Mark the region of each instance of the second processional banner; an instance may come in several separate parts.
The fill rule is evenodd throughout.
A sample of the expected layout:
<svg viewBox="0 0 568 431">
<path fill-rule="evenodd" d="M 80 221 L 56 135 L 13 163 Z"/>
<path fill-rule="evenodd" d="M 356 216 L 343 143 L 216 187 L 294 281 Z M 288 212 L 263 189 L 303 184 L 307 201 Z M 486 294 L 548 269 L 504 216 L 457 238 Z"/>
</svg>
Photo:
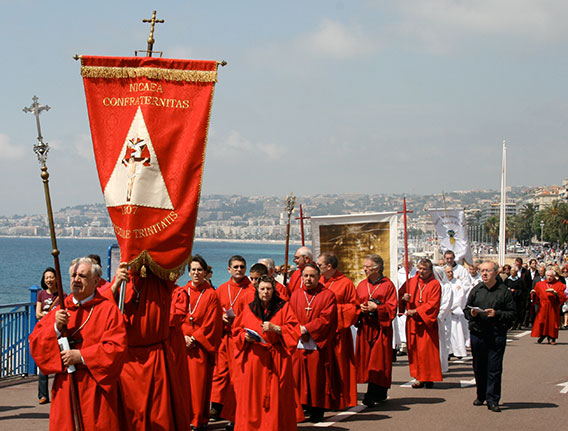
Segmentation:
<svg viewBox="0 0 568 431">
<path fill-rule="evenodd" d="M 439 242 L 443 252 L 450 250 L 454 252 L 457 262 L 461 263 L 465 262 L 471 265 L 473 261 L 470 243 L 468 238 L 465 217 L 465 211 L 462 209 L 429 209 L 428 211 L 431 217 L 437 233 Z"/>
<path fill-rule="evenodd" d="M 159 277 L 174 279 L 185 265 L 191 253 L 199 199 L 207 134 L 211 111 L 214 86 L 217 78 L 217 62 L 138 57 L 104 57 L 82 56 L 81 73 L 83 78 L 97 168 L 105 202 L 119 243 L 122 261 L 127 261 L 135 270 L 146 264 Z"/>
<path fill-rule="evenodd" d="M 396 281 L 397 267 L 397 212 L 392 212 L 345 215 L 314 216 L 310 218 L 312 231 L 313 249 L 315 258 L 324 252 L 333 252 L 339 259 L 339 270 L 345 274 L 356 285 L 366 277 L 363 268 L 365 257 L 370 254 L 378 254 L 384 259 L 384 275 Z"/>
</svg>

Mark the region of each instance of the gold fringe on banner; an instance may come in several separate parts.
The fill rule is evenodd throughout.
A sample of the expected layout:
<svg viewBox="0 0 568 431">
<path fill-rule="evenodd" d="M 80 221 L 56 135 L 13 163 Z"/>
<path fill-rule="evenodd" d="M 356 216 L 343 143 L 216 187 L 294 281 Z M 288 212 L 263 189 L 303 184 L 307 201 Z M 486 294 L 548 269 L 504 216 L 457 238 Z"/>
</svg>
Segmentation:
<svg viewBox="0 0 568 431">
<path fill-rule="evenodd" d="M 192 258 L 190 254 L 184 261 L 184 262 L 175 268 L 167 269 L 160 266 L 153 260 L 149 253 L 145 250 L 134 259 L 127 263 L 130 269 L 144 278 L 147 274 L 148 269 L 154 274 L 160 278 L 166 280 L 175 281 L 183 274 L 187 265 Z"/>
<path fill-rule="evenodd" d="M 144 77 L 150 79 L 172 81 L 177 81 L 200 82 L 206 83 L 211 82 L 217 82 L 217 71 L 182 70 L 172 69 L 165 69 L 150 67 L 115 67 L 93 66 L 81 66 L 81 77 L 88 78 L 120 79 L 137 78 Z"/>
</svg>

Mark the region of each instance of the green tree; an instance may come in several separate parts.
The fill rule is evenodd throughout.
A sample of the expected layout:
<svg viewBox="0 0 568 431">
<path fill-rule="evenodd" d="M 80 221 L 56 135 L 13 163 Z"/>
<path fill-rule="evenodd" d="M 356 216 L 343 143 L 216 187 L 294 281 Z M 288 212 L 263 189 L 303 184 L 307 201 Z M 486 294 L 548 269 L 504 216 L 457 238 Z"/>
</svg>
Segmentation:
<svg viewBox="0 0 568 431">
<path fill-rule="evenodd" d="M 542 215 L 542 219 L 544 222 L 544 237 L 545 241 L 554 242 L 558 242 L 562 244 L 568 241 L 568 203 L 558 200 L 554 200 L 550 206 L 541 211 Z"/>
<path fill-rule="evenodd" d="M 499 234 L 499 217 L 495 215 L 496 216 L 492 216 L 487 219 L 484 225 L 484 229 L 486 233 L 491 239 L 493 244 L 497 242 Z"/>
</svg>

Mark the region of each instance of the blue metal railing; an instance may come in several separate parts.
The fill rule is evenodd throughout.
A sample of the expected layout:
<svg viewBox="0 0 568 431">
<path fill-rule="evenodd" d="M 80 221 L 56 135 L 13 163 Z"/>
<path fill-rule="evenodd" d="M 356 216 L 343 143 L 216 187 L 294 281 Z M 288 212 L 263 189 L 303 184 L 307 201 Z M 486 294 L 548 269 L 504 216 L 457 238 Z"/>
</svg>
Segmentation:
<svg viewBox="0 0 568 431">
<path fill-rule="evenodd" d="M 37 285 L 29 287 L 30 295 L 30 302 L 24 303 L 0 305 L 0 340 L 1 344 L 0 355 L 0 378 L 4 378 L 22 375 L 36 374 L 36 365 L 30 353 L 28 337 L 35 325 L 37 321 L 35 314 L 35 310 L 37 299 L 37 294 L 40 289 Z"/>
</svg>

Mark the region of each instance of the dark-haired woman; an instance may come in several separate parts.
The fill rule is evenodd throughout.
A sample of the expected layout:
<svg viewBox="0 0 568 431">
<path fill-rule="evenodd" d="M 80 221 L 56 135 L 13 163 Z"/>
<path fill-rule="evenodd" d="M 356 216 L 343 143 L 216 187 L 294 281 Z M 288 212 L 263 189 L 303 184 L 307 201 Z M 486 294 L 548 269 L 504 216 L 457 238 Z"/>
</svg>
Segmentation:
<svg viewBox="0 0 568 431">
<path fill-rule="evenodd" d="M 55 306 L 59 304 L 56 276 L 56 272 L 54 268 L 48 267 L 43 272 L 40 284 L 43 290 L 39 291 L 36 304 L 36 317 L 38 321 L 52 310 Z M 44 404 L 49 403 L 48 376 L 43 374 L 39 370 L 38 393 L 39 404 Z"/>
<path fill-rule="evenodd" d="M 271 277 L 263 276 L 260 281 L 254 299 L 238 316 L 233 325 L 233 334 L 237 350 L 236 367 L 237 380 L 235 384 L 237 400 L 235 430 L 260 430 L 264 431 L 275 430 L 297 430 L 297 414 L 303 416 L 296 403 L 291 354 L 296 348 L 300 335 L 300 325 L 288 303 L 282 300 L 275 291 L 275 280 Z"/>
<path fill-rule="evenodd" d="M 192 430 L 205 430 L 209 419 L 211 388 L 215 357 L 216 352 L 220 345 L 222 333 L 222 309 L 215 291 L 206 279 L 209 269 L 208 265 L 201 256 L 195 255 L 190 263 L 189 273 L 192 280 L 185 285 L 189 298 L 189 306 L 182 324 L 182 330 L 185 339 L 187 351 L 190 383 L 192 416 L 191 421 Z"/>
</svg>

